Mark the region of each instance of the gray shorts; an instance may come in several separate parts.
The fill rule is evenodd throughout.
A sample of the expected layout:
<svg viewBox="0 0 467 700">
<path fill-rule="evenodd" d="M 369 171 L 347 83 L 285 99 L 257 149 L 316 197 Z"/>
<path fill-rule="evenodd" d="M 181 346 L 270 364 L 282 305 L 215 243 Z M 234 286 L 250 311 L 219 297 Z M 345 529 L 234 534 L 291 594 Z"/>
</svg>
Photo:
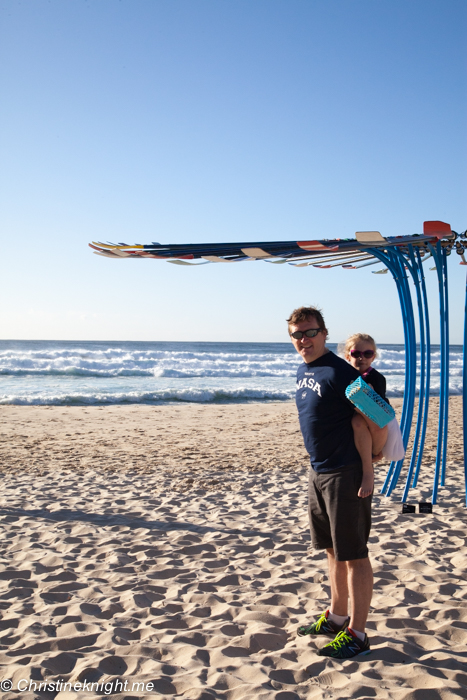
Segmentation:
<svg viewBox="0 0 467 700">
<path fill-rule="evenodd" d="M 362 480 L 362 471 L 361 466 L 349 466 L 333 472 L 317 473 L 310 467 L 308 495 L 310 528 L 313 547 L 317 549 L 334 549 L 335 558 L 339 561 L 347 561 L 369 557 L 367 544 L 371 527 L 371 506 L 372 496 L 360 499 L 357 494 Z"/>
</svg>

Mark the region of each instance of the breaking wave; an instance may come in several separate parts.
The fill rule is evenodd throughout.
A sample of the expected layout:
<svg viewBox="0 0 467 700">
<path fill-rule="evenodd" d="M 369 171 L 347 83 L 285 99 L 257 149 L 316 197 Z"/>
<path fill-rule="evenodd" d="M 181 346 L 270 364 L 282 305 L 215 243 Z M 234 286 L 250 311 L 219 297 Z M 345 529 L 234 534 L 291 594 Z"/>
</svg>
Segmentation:
<svg viewBox="0 0 467 700">
<path fill-rule="evenodd" d="M 177 402 L 204 402 L 288 401 L 294 397 L 296 369 L 301 360 L 289 344 L 273 343 L 178 343 L 10 341 L 0 341 L 0 404 L 30 405 L 74 405 Z M 388 396 L 403 397 L 406 371 L 404 347 L 399 345 L 384 345 L 373 365 L 387 377 Z M 462 390 L 462 348 L 453 345 L 450 349 L 450 394 L 460 394 Z M 431 353 L 431 394 L 439 393 L 440 347 L 434 346 Z"/>
<path fill-rule="evenodd" d="M 152 404 L 162 402 L 188 402 L 205 403 L 259 401 L 287 401 L 293 398 L 295 391 L 270 391 L 259 388 L 252 388 L 242 387 L 232 390 L 220 389 L 199 389 L 192 387 L 178 390 L 164 390 L 148 392 L 116 392 L 82 393 L 78 392 L 58 394 L 4 396 L 0 398 L 0 404 L 29 405 L 100 405 L 137 403 Z"/>
</svg>

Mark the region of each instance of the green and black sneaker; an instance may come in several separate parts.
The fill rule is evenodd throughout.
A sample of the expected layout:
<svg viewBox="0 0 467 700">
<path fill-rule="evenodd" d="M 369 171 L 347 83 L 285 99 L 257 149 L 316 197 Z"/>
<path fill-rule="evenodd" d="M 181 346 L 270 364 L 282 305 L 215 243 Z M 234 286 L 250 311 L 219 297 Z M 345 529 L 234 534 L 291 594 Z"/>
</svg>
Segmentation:
<svg viewBox="0 0 467 700">
<path fill-rule="evenodd" d="M 317 635 L 323 635 L 334 636 L 346 628 L 351 618 L 347 618 L 344 623 L 340 626 L 336 624 L 329 619 L 329 610 L 326 610 L 316 621 L 307 625 L 298 626 L 297 632 L 298 636 Z"/>
<path fill-rule="evenodd" d="M 347 628 L 337 635 L 334 640 L 325 645 L 318 651 L 318 655 L 325 656 L 337 659 L 346 659 L 361 655 L 365 655 L 371 653 L 368 637 L 366 634 L 363 642 L 355 635 L 351 629 Z"/>
</svg>

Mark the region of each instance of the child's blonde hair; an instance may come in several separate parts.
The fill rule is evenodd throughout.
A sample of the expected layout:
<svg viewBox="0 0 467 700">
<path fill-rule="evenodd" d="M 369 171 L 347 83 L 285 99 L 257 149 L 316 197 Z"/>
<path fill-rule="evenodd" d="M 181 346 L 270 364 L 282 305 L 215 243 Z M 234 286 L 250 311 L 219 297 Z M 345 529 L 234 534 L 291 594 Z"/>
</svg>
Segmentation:
<svg viewBox="0 0 467 700">
<path fill-rule="evenodd" d="M 339 343 L 338 348 L 338 352 L 345 357 L 350 353 L 351 348 L 355 345 L 360 341 L 367 342 L 373 345 L 375 352 L 375 357 L 377 357 L 377 348 L 376 343 L 372 336 L 368 334 L 362 333 L 355 333 L 347 338 L 347 340 L 343 343 Z"/>
</svg>

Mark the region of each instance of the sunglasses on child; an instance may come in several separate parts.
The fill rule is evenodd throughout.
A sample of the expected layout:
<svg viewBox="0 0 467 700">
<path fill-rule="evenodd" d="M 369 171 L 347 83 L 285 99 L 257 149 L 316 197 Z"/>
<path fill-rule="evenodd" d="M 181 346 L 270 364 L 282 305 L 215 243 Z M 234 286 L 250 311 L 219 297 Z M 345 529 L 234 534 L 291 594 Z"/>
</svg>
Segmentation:
<svg viewBox="0 0 467 700">
<path fill-rule="evenodd" d="M 301 339 L 305 336 L 311 338 L 312 338 L 316 337 L 318 333 L 319 333 L 324 329 L 310 329 L 303 332 L 301 331 L 296 331 L 290 334 L 291 337 L 297 340 Z"/>
<path fill-rule="evenodd" d="M 363 351 L 355 350 L 351 350 L 350 353 L 351 356 L 356 359 L 360 359 L 363 358 L 368 359 L 372 358 L 375 354 L 375 350 L 366 350 L 362 352 Z"/>
</svg>

